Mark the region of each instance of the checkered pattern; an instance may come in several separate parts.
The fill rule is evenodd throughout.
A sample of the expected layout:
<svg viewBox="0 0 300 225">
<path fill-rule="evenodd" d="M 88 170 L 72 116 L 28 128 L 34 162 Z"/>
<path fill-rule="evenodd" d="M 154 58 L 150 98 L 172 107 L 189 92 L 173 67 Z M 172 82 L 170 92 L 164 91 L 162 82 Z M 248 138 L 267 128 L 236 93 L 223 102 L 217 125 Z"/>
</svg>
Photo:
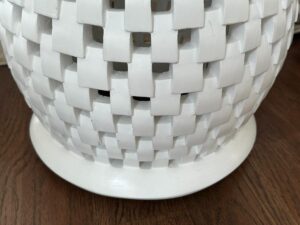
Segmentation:
<svg viewBox="0 0 300 225">
<path fill-rule="evenodd" d="M 136 0 L 23 0 L 0 0 L 0 37 L 8 63 L 13 75 L 28 104 L 43 124 L 55 138 L 69 149 L 89 159 L 118 166 L 127 166 L 151 168 L 171 166 L 198 160 L 219 149 L 254 113 L 270 89 L 283 63 L 292 39 L 294 23 L 298 9 L 297 0 Z"/>
</svg>

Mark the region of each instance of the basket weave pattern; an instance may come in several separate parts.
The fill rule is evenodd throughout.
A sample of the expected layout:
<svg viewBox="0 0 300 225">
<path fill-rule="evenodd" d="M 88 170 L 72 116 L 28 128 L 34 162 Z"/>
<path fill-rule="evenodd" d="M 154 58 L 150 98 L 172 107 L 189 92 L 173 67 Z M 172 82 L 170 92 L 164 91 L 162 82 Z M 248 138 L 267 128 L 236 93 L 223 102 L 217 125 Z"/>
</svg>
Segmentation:
<svg viewBox="0 0 300 225">
<path fill-rule="evenodd" d="M 8 64 L 16 81 L 28 104 L 43 124 L 55 138 L 69 149 L 89 159 L 105 163 L 128 166 L 167 167 L 171 165 L 192 162 L 218 150 L 254 113 L 270 89 L 282 65 L 291 42 L 298 8 L 296 0 L 214 0 L 210 1 L 192 0 L 153 1 L 149 0 L 128 0 L 123 1 L 95 0 L 0 0 L 0 37 Z"/>
</svg>

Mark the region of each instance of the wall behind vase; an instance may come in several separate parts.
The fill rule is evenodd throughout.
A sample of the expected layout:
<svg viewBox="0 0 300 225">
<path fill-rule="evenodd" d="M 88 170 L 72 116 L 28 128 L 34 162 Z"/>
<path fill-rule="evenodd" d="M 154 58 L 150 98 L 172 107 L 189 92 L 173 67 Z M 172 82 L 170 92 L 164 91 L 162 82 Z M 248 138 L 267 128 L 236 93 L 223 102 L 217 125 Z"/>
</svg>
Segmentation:
<svg viewBox="0 0 300 225">
<path fill-rule="evenodd" d="M 3 52 L 1 45 L 0 46 L 0 65 L 4 65 L 5 64 L 5 60 Z"/>
</svg>

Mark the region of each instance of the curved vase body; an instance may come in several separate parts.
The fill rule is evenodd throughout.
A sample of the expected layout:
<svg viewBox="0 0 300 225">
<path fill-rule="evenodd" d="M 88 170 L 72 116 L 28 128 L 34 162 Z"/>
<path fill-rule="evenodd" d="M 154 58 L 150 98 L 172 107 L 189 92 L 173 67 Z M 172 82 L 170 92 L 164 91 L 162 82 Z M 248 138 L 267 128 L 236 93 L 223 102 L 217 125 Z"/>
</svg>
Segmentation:
<svg viewBox="0 0 300 225">
<path fill-rule="evenodd" d="M 271 87 L 281 68 L 292 40 L 294 24 L 298 9 L 297 0 L 214 0 L 210 1 L 192 0 L 153 1 L 147 0 L 110 0 L 52 0 L 0 0 L 0 37 L 8 64 L 15 80 L 29 105 L 44 127 L 52 137 L 70 151 L 95 163 L 125 168 L 132 167 L 137 170 L 159 168 L 179 168 L 187 163 L 199 163 L 213 153 L 220 151 L 247 122 L 257 109 Z"/>
</svg>

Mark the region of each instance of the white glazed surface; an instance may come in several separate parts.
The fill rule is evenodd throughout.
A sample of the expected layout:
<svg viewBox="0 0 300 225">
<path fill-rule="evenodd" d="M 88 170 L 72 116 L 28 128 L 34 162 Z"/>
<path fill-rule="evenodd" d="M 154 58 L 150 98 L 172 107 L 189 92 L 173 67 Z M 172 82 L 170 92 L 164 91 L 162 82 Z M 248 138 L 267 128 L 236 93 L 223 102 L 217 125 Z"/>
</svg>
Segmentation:
<svg viewBox="0 0 300 225">
<path fill-rule="evenodd" d="M 115 168 L 103 163 L 92 163 L 77 155 L 70 151 L 66 151 L 63 146 L 54 139 L 50 135 L 37 118 L 33 115 L 30 126 L 30 134 L 33 145 L 37 153 L 43 162 L 55 173 L 66 180 L 82 188 L 91 192 L 103 195 L 122 198 L 152 200 L 165 199 L 179 197 L 201 190 L 215 183 L 229 174 L 241 164 L 246 158 L 252 149 L 256 135 L 256 124 L 253 116 L 239 131 L 234 138 L 222 146 L 221 150 L 206 157 L 196 162 L 185 164 L 179 167 L 154 169 L 150 170 L 146 169 L 137 169 L 128 167 L 124 168 Z"/>
<path fill-rule="evenodd" d="M 125 6 L 116 2 L 112 6 L 108 0 L 34 0 L 0 0 L 0 37 L 9 66 L 16 81 L 28 104 L 44 126 L 56 140 L 72 151 L 91 160 L 116 166 L 143 167 L 147 168 L 164 167 L 197 161 L 217 151 L 246 123 L 259 106 L 271 87 L 283 63 L 292 39 L 294 22 L 296 18 L 298 7 L 297 0 L 213 0 L 210 6 L 199 0 L 172 0 L 169 10 L 167 1 L 159 1 L 151 7 L 151 0 L 126 0 Z M 161 12 L 153 11 L 161 8 Z"/>
</svg>

